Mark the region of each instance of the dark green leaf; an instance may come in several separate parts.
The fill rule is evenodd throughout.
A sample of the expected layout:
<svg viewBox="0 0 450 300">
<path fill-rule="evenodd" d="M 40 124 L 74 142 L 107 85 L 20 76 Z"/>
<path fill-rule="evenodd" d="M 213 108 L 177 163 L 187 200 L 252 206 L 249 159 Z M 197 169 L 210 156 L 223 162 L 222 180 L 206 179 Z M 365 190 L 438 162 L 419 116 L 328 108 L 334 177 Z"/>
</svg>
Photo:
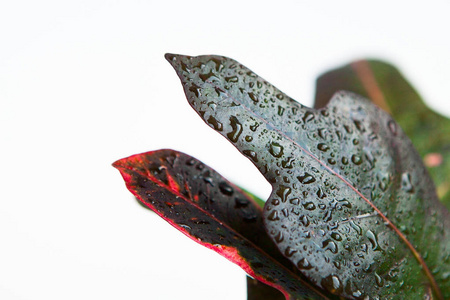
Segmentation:
<svg viewBox="0 0 450 300">
<path fill-rule="evenodd" d="M 247 300 L 262 300 L 260 299 L 269 300 L 285 300 L 284 296 L 281 292 L 276 289 L 265 284 L 257 280 L 247 276 L 247 296 L 248 294 Z"/>
<path fill-rule="evenodd" d="M 185 154 L 171 150 L 160 150 L 136 155 L 119 160 L 113 164 L 121 173 L 129 190 L 145 205 L 187 236 L 198 243 L 220 254 L 238 265 L 253 277 L 279 290 L 290 299 L 328 299 L 315 287 L 310 285 L 294 267 L 279 252 L 264 230 L 261 207 L 251 198 L 216 172 L 199 161 Z"/>
<path fill-rule="evenodd" d="M 395 67 L 385 62 L 374 60 L 361 60 L 346 65 L 326 73 L 318 78 L 317 83 L 315 108 L 319 108 L 326 105 L 334 93 L 340 90 L 351 91 L 369 98 L 376 104 L 391 114 L 409 137 L 423 159 L 437 187 L 438 196 L 445 205 L 450 209 L 450 120 L 428 108 L 415 90 Z"/>
<path fill-rule="evenodd" d="M 314 283 L 336 294 L 355 299 L 421 299 L 432 295 L 440 299 L 450 298 L 450 274 L 449 213 L 438 200 L 431 180 L 417 153 L 401 129 L 389 115 L 368 101 L 352 93 L 338 93 L 325 108 L 317 110 L 302 106 L 236 61 L 222 56 L 195 56 L 165 55 L 181 79 L 188 101 L 205 122 L 225 137 L 256 165 L 274 188 L 263 209 L 266 229 L 281 251 Z"/>
</svg>

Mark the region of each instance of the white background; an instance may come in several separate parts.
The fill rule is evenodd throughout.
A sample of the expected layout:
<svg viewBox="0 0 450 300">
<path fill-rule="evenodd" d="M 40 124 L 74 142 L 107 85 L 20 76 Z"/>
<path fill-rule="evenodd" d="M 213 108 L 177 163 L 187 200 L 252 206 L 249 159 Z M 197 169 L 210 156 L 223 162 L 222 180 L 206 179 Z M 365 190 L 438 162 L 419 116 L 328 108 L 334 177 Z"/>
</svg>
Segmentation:
<svg viewBox="0 0 450 300">
<path fill-rule="evenodd" d="M 385 59 L 397 65 L 434 109 L 450 116 L 449 86 L 450 78 L 450 5 L 448 1 L 429 1 L 425 4 L 408 1 L 376 1 L 369 5 L 354 1 L 166 1 L 164 5 L 155 1 L 133 0 L 97 1 L 4 1 L 0 2 L 0 150 L 1 158 L 0 193 L 0 299 L 7 299 L 239 299 L 246 299 L 244 272 L 217 254 L 198 245 L 137 204 L 126 189 L 119 172 L 110 166 L 113 161 L 133 154 L 161 148 L 172 148 L 193 155 L 216 169 L 226 177 L 262 197 L 268 197 L 270 187 L 252 165 L 221 137 L 204 124 L 187 103 L 177 76 L 162 56 L 166 52 L 194 55 L 219 54 L 235 58 L 302 103 L 311 106 L 315 78 L 322 72 L 357 58 L 368 57 Z"/>
</svg>

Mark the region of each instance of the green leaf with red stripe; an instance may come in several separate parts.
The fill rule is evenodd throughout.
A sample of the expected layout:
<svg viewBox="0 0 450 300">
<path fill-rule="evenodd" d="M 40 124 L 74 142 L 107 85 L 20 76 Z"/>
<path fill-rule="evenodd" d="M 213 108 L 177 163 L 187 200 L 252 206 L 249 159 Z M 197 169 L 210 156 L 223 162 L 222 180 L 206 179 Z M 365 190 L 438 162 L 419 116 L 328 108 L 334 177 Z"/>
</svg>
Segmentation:
<svg viewBox="0 0 450 300">
<path fill-rule="evenodd" d="M 226 138 L 251 160 L 272 185 L 273 191 L 265 205 L 263 214 L 266 230 L 281 252 L 306 276 L 318 286 L 349 299 L 422 299 L 428 297 L 450 299 L 450 215 L 437 197 L 432 181 L 410 141 L 390 116 L 367 100 L 349 92 L 337 93 L 323 109 L 311 109 L 300 104 L 238 62 L 222 56 L 201 56 L 195 57 L 167 54 L 166 57 L 178 74 L 189 102 L 207 124 Z"/>
<path fill-rule="evenodd" d="M 327 72 L 317 79 L 316 87 L 315 108 L 325 107 L 332 95 L 338 91 L 343 90 L 354 92 L 369 98 L 377 105 L 392 115 L 409 137 L 423 159 L 437 187 L 437 192 L 440 200 L 450 209 L 450 119 L 430 109 L 411 85 L 393 65 L 382 61 L 374 60 L 359 60 Z"/>
<path fill-rule="evenodd" d="M 262 215 L 262 208 L 248 195 L 210 168 L 199 161 L 185 154 L 171 150 L 160 150 L 136 155 L 116 161 L 113 165 L 120 171 L 128 188 L 141 202 L 194 241 L 220 254 L 238 265 L 251 276 L 280 291 L 289 299 L 328 299 L 324 292 L 308 283 L 303 277 L 279 252 L 264 230 Z"/>
</svg>

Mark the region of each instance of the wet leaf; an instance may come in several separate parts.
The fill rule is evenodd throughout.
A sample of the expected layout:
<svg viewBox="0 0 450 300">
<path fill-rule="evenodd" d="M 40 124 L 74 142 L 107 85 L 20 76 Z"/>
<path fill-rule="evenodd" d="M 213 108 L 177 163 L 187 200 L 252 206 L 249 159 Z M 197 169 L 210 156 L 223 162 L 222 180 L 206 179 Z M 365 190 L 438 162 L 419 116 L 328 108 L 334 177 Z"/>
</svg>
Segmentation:
<svg viewBox="0 0 450 300">
<path fill-rule="evenodd" d="M 187 236 L 196 242 L 220 254 L 238 265 L 253 277 L 279 290 L 290 299 L 328 299 L 324 294 L 304 280 L 301 275 L 279 252 L 264 230 L 261 207 L 250 197 L 237 187 L 225 179 L 212 169 L 195 159 L 185 154 L 171 150 L 160 150 L 136 155 L 116 161 L 113 165 L 120 171 L 129 190 L 145 205 Z"/>
<path fill-rule="evenodd" d="M 222 56 L 205 56 L 193 57 L 169 54 L 165 56 L 175 69 L 182 82 L 188 101 L 208 125 L 224 136 L 252 161 L 272 185 L 273 191 L 265 205 L 263 214 L 267 232 L 284 255 L 314 283 L 336 294 L 352 299 L 419 299 L 433 295 L 439 299 L 450 298 L 450 276 L 449 213 L 438 200 L 431 180 L 419 156 L 401 129 L 390 116 L 367 100 L 348 92 L 336 94 L 326 107 L 316 110 L 301 105 L 236 61 Z"/>
<path fill-rule="evenodd" d="M 423 159 L 437 187 L 438 196 L 445 205 L 450 209 L 450 119 L 430 109 L 424 102 L 416 91 L 395 67 L 388 63 L 376 60 L 359 60 L 325 73 L 317 79 L 316 102 L 315 107 L 318 108 L 326 105 L 334 93 L 340 90 L 351 91 L 369 98 L 376 104 L 392 115 L 409 137 Z"/>
<path fill-rule="evenodd" d="M 248 294 L 247 300 L 259 300 L 263 299 L 278 300 L 285 300 L 285 298 L 283 294 L 279 291 L 257 280 L 247 276 L 247 296 Z"/>
</svg>

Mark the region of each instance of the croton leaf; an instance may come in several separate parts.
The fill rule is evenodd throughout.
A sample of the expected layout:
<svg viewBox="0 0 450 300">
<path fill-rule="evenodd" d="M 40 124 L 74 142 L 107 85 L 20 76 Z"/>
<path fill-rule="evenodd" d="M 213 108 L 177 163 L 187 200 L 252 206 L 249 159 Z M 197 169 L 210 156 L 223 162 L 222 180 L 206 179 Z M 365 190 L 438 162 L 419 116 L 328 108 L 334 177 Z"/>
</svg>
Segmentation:
<svg viewBox="0 0 450 300">
<path fill-rule="evenodd" d="M 334 93 L 340 90 L 351 91 L 369 98 L 380 107 L 391 114 L 411 140 L 413 144 L 423 159 L 437 187 L 437 192 L 440 199 L 450 209 L 450 119 L 430 109 L 424 102 L 416 91 L 395 67 L 388 63 L 376 60 L 359 60 L 330 71 L 320 76 L 317 81 L 315 108 L 320 108 L 326 105 Z"/>
<path fill-rule="evenodd" d="M 323 291 L 312 285 L 281 255 L 276 247 L 264 230 L 262 214 L 262 208 L 249 196 L 209 167 L 188 155 L 172 150 L 161 150 L 131 156 L 117 161 L 113 164 L 121 173 L 129 190 L 145 205 L 187 236 L 198 243 L 220 254 L 238 265 L 253 277 L 266 284 L 281 291 L 289 299 L 331 299 L 326 296 L 327 292 Z"/>
<path fill-rule="evenodd" d="M 450 299 L 450 214 L 437 198 L 432 180 L 412 144 L 394 120 L 386 113 L 364 98 L 348 92 L 335 94 L 326 107 L 313 110 L 300 104 L 236 61 L 222 56 L 201 56 L 195 57 L 166 54 L 167 59 L 175 69 L 180 78 L 189 102 L 207 124 L 226 138 L 254 163 L 274 188 L 264 207 L 264 223 L 268 233 L 282 253 L 315 284 L 335 294 L 352 299 L 417 299 L 434 297 L 438 299 Z"/>
</svg>

